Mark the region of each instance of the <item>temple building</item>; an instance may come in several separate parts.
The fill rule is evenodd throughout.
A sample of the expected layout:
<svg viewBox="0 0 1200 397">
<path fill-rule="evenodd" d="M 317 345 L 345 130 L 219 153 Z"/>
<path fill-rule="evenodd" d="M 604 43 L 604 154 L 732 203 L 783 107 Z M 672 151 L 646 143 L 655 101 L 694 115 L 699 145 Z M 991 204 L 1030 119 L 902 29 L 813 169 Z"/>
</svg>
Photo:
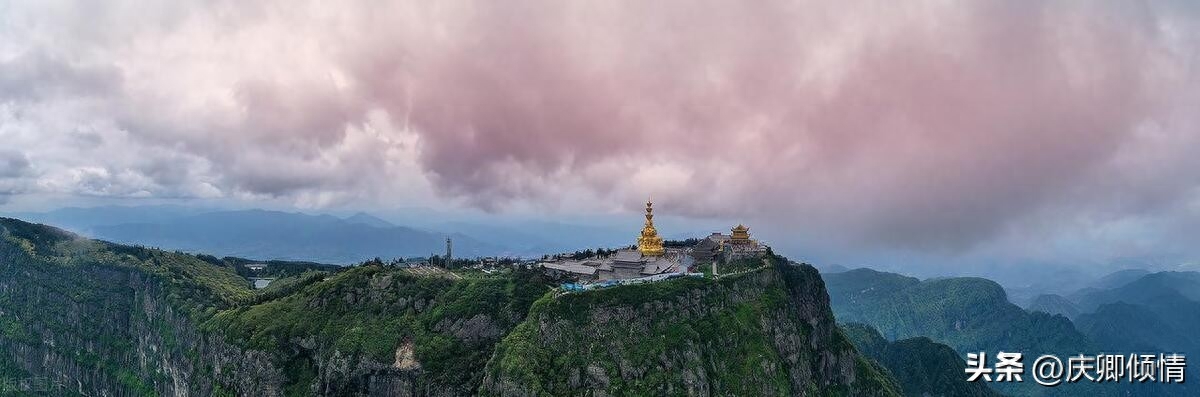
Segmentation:
<svg viewBox="0 0 1200 397">
<path fill-rule="evenodd" d="M 714 233 L 699 242 L 692 248 L 691 257 L 698 263 L 726 261 L 757 257 L 766 254 L 767 247 L 750 237 L 749 228 L 741 224 L 739 224 L 731 229 L 731 235 L 726 235 L 719 233 Z"/>
<path fill-rule="evenodd" d="M 722 234 L 714 231 L 711 235 L 699 241 L 693 248 L 691 254 L 694 259 L 698 263 L 708 263 L 722 259 L 720 256 L 725 243 L 729 242 L 730 236 Z"/>
<path fill-rule="evenodd" d="M 645 206 L 644 222 L 634 247 L 619 250 L 606 255 L 598 255 L 581 259 L 568 259 L 557 257 L 542 262 L 538 265 L 549 275 L 586 284 L 616 282 L 643 282 L 695 272 L 702 266 L 706 269 L 711 265 L 716 275 L 717 264 L 746 259 L 760 258 L 768 253 L 770 248 L 751 237 L 748 226 L 741 224 L 732 227 L 729 234 L 713 233 L 690 247 L 679 244 L 667 246 L 654 225 L 653 202 L 648 200 Z"/>
<path fill-rule="evenodd" d="M 756 244 L 756 242 L 750 240 L 748 229 L 747 227 L 741 224 L 739 224 L 731 229 L 730 244 Z"/>
<path fill-rule="evenodd" d="M 581 281 L 625 280 L 666 274 L 687 272 L 693 259 L 681 248 L 665 248 L 663 240 L 658 234 L 653 222 L 653 203 L 647 200 L 644 224 L 636 240 L 636 249 L 623 249 L 605 257 L 594 257 L 581 260 L 566 260 L 554 259 L 540 264 L 549 274 Z"/>
<path fill-rule="evenodd" d="M 762 245 L 756 240 L 750 238 L 749 230 L 746 226 L 739 224 L 731 229 L 731 234 L 725 248 L 725 258 L 727 261 L 745 258 L 758 257 L 766 253 L 766 247 Z"/>
</svg>

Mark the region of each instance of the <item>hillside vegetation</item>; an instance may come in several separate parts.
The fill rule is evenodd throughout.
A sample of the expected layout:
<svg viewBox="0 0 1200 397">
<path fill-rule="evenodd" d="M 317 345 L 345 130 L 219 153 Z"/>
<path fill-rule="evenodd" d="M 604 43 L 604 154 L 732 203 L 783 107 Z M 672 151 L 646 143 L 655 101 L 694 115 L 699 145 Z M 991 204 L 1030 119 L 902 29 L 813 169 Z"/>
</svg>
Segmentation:
<svg viewBox="0 0 1200 397">
<path fill-rule="evenodd" d="M 372 264 L 334 269 L 304 264 L 263 290 L 253 290 L 237 258 L 222 259 L 89 240 L 49 227 L 0 218 L 0 376 L 50 378 L 58 388 L 42 393 L 20 385 L 27 394 L 131 396 L 176 395 L 216 396 L 399 395 L 454 396 L 463 395 L 662 394 L 725 395 L 900 395 L 900 388 L 876 362 L 863 358 L 835 326 L 822 280 L 811 267 L 787 265 L 778 257 L 767 266 L 718 280 L 689 278 L 582 293 L 560 294 L 535 271 L 453 272 L 428 268 L 418 271 Z"/>
<path fill-rule="evenodd" d="M 910 277 L 866 269 L 858 270 L 824 275 L 829 288 L 832 307 L 840 322 L 856 322 L 870 325 L 890 340 L 924 336 L 951 346 L 960 352 L 980 351 L 1004 347 L 1009 350 L 1045 353 L 1089 351 L 1091 346 L 1067 318 L 1043 313 L 1030 313 L 1008 302 L 1003 288 L 991 280 L 979 278 L 951 278 L 922 281 Z"/>
<path fill-rule="evenodd" d="M 892 342 L 885 339 L 873 328 L 868 325 L 857 323 L 842 325 L 843 331 L 862 354 L 875 360 L 887 368 L 902 386 L 904 394 L 908 396 L 937 397 L 998 397 L 1002 395 L 988 388 L 987 382 L 967 382 L 965 375 L 966 363 L 952 348 L 923 337 L 910 338 Z"/>
<path fill-rule="evenodd" d="M 899 388 L 876 364 L 859 356 L 834 324 L 822 281 L 813 267 L 786 265 L 782 258 L 776 258 L 775 265 L 718 280 L 690 278 L 583 293 L 544 297 L 535 303 L 527 319 L 501 342 L 489 364 L 481 395 L 560 395 L 580 393 L 602 395 L 835 395 L 878 396 L 899 395 Z"/>
<path fill-rule="evenodd" d="M 1079 332 L 1068 318 L 1040 312 L 1028 312 L 1009 302 L 1002 287 L 991 280 L 969 277 L 922 280 L 897 274 L 864 269 L 858 269 L 840 273 L 824 274 L 833 310 L 840 323 L 862 323 L 876 329 L 885 339 L 893 340 L 923 337 L 951 346 L 962 357 L 971 352 L 1021 352 L 1027 355 L 1055 354 L 1064 357 L 1085 352 L 1099 352 L 1096 344 Z M 1021 395 L 1116 395 L 1124 392 L 1112 387 L 1098 387 L 1092 384 L 1071 384 L 1049 389 L 1027 381 L 1026 383 L 993 384 L 1001 393 Z"/>
<path fill-rule="evenodd" d="M 416 276 L 406 271 L 372 265 L 352 268 L 307 285 L 293 293 L 272 301 L 222 312 L 204 324 L 203 329 L 214 332 L 223 332 L 230 342 L 252 350 L 274 352 L 275 363 L 284 368 L 294 368 L 284 387 L 299 394 L 314 385 L 322 394 L 340 394 L 371 387 L 449 395 L 470 394 L 478 385 L 494 344 L 522 319 L 532 302 L 544 294 L 548 287 L 532 272 L 466 279 Z"/>
<path fill-rule="evenodd" d="M 249 301 L 253 295 L 249 283 L 230 268 L 215 266 L 192 256 L 88 240 L 53 228 L 0 218 L 0 327 L 4 335 L 0 343 L 6 373 L 21 373 L 85 385 L 59 393 L 92 395 L 119 391 L 135 395 L 165 394 L 182 375 L 175 370 L 196 364 L 195 349 L 186 346 L 188 324 L 210 317 L 217 312 Z M 197 389 L 210 390 L 210 382 Z"/>
<path fill-rule="evenodd" d="M 1098 343 L 1107 346 L 1117 346 L 1130 351 L 1190 353 L 1200 351 L 1200 295 L 1200 272 L 1173 272 L 1169 271 L 1146 274 L 1123 283 L 1111 283 L 1109 289 L 1091 288 L 1071 295 L 1076 304 L 1087 311 L 1077 317 L 1076 322 L 1079 329 Z"/>
</svg>

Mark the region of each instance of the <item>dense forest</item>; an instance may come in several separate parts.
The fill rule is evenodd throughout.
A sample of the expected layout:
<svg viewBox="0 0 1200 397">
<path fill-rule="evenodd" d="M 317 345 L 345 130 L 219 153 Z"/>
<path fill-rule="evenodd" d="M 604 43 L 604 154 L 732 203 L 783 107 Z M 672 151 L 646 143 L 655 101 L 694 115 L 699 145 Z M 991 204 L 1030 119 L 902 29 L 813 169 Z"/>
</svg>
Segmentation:
<svg viewBox="0 0 1200 397">
<path fill-rule="evenodd" d="M 985 382 L 968 382 L 964 376 L 966 365 L 962 358 L 950 347 L 934 342 L 925 336 L 893 341 L 886 340 L 871 326 L 859 323 L 851 323 L 842 326 L 843 331 L 862 354 L 875 360 L 884 365 L 903 387 L 903 392 L 909 396 L 946 397 L 998 397 L 1002 395 L 990 389 Z"/>
</svg>

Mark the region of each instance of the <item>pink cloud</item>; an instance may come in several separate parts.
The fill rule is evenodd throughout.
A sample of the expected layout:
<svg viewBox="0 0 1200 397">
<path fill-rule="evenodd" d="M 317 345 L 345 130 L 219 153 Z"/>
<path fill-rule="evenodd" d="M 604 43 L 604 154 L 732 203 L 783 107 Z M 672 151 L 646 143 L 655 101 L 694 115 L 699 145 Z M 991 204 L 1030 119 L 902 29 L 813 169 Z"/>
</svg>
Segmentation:
<svg viewBox="0 0 1200 397">
<path fill-rule="evenodd" d="M 124 138 L 160 151 L 160 157 L 184 159 L 179 171 L 155 174 L 118 156 L 68 151 L 65 145 L 28 145 L 23 154 L 48 174 L 83 167 L 150 175 L 150 192 L 172 191 L 170 184 L 203 186 L 206 194 L 290 197 L 323 205 L 364 199 L 401 203 L 421 190 L 497 212 L 515 204 L 549 208 L 566 199 L 573 208 L 603 209 L 614 201 L 633 211 L 648 193 L 674 214 L 761 220 L 766 227 L 786 230 L 792 226 L 849 241 L 916 249 L 958 251 L 1032 228 L 1065 234 L 1099 220 L 1138 217 L 1196 217 L 1197 173 L 1181 171 L 1195 168 L 1197 87 L 1194 50 L 1200 42 L 1197 12 L 1185 3 L 1132 4 L 1120 2 L 1057 3 L 997 1 L 960 2 L 656 1 L 567 2 L 530 0 L 483 2 L 465 0 L 364 6 L 263 2 L 246 9 L 238 3 L 186 4 L 148 9 L 136 5 L 75 12 L 16 7 L 10 31 L 48 30 L 38 35 L 0 34 L 0 52 L 27 47 L 78 54 L 104 73 L 68 73 L 0 83 L 14 92 L 32 92 L 23 83 L 64 88 L 18 100 L 22 110 L 55 108 L 22 133 L 7 133 L 13 142 L 38 142 L 36 132 L 70 121 L 99 126 L 96 134 L 117 147 Z M 82 82 L 101 88 L 84 107 L 69 92 Z M 146 12 L 170 23 L 129 23 Z M 72 27 L 84 16 L 97 20 L 84 33 Z M 57 171 L 38 160 L 48 158 L 67 163 Z M 54 46 L 18 37 L 49 37 Z M 19 58 L 6 57 L 0 67 L 12 67 Z"/>
<path fill-rule="evenodd" d="M 440 14 L 437 23 L 394 30 L 379 26 L 387 37 L 361 49 L 354 75 L 373 101 L 412 125 L 422 138 L 421 163 L 442 192 L 484 206 L 512 200 L 542 200 L 556 192 L 528 188 L 528 180 L 581 179 L 600 196 L 624 200 L 645 195 L 646 186 L 621 186 L 641 167 L 665 162 L 689 170 L 684 188 L 654 193 L 676 211 L 695 216 L 777 217 L 815 222 L 875 241 L 913 247 L 958 248 L 989 238 L 1016 220 L 1088 184 L 1121 148 L 1137 144 L 1134 130 L 1155 117 L 1158 63 L 1175 61 L 1159 39 L 1165 21 L 1150 10 L 1099 3 L 1078 7 L 1038 3 L 849 3 L 836 5 L 783 2 L 730 3 L 580 4 L 529 1 L 499 4 L 482 3 Z"/>
</svg>

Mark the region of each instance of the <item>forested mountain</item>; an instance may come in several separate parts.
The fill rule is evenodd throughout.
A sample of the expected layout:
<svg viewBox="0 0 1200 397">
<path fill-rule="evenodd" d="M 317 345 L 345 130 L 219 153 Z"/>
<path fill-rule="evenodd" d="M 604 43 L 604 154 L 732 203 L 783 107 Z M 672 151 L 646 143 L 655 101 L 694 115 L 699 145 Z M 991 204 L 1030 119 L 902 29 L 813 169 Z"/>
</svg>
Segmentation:
<svg viewBox="0 0 1200 397">
<path fill-rule="evenodd" d="M 277 281 L 263 290 L 251 290 L 249 281 L 237 274 L 237 261 L 87 240 L 53 228 L 0 217 L 0 365 L 0 374 L 54 380 L 52 395 L 256 395 L 503 395 L 556 394 L 839 395 L 898 396 L 900 386 L 877 365 L 861 356 L 835 325 L 822 280 L 812 267 L 790 265 L 776 257 L 775 265 L 718 280 L 690 278 L 564 295 L 549 292 L 552 285 L 537 271 L 508 270 L 494 273 L 386 267 L 376 262 L 328 271 L 318 267 Z"/>
<path fill-rule="evenodd" d="M 877 361 L 888 369 L 901 385 L 905 395 L 916 397 L 1000 397 L 1000 394 L 990 389 L 986 382 L 967 382 L 965 375 L 966 363 L 958 353 L 950 347 L 923 337 L 910 338 L 892 342 L 885 339 L 871 326 L 859 323 L 850 323 L 842 326 L 843 331 L 862 354 Z"/>
<path fill-rule="evenodd" d="M 237 275 L 232 267 L 217 266 L 192 256 L 88 240 L 53 228 L 0 218 L 0 328 L 5 336 L 0 339 L 0 368 L 14 369 L 30 379 L 49 379 L 62 386 L 53 390 L 25 390 L 32 394 L 55 395 L 161 395 L 181 388 L 207 394 L 216 392 L 214 381 L 197 379 L 203 353 L 220 353 L 222 347 L 206 343 L 206 338 L 196 332 L 194 324 L 223 310 L 249 303 L 254 295 L 247 280 Z"/>
<path fill-rule="evenodd" d="M 818 271 L 807 265 L 795 266 L 778 259 L 775 266 L 714 281 L 689 277 L 669 283 L 653 283 L 543 299 L 534 304 L 526 321 L 504 338 L 488 366 L 481 394 L 516 395 L 567 395 L 572 394 L 623 395 L 837 395 L 875 396 L 900 395 L 897 385 L 868 360 L 863 359 L 835 325 Z"/>
<path fill-rule="evenodd" d="M 964 357 L 967 352 L 1021 352 L 1034 355 L 1046 354 L 1071 355 L 1095 350 L 1096 345 L 1078 331 L 1067 318 L 1039 312 L 1028 312 L 1009 302 L 1003 288 L 990 280 L 979 278 L 950 278 L 923 280 L 864 268 L 850 271 L 823 275 L 830 294 L 831 304 L 838 321 L 842 323 L 863 323 L 875 328 L 884 337 L 892 341 L 925 336 L 936 342 L 948 345 Z M 1033 383 L 994 384 L 998 391 L 1006 394 L 1029 395 L 1091 395 L 1101 393 L 1118 393 L 1114 388 L 1090 390 L 1090 385 L 1065 385 L 1055 388 L 1046 388 Z"/>
<path fill-rule="evenodd" d="M 857 269 L 840 273 L 824 274 L 834 312 L 841 323 L 858 322 L 876 328 L 883 337 L 894 341 L 923 336 L 952 347 L 961 355 L 973 352 L 1021 351 L 1029 355 L 1053 354 L 1063 357 L 1080 354 L 1185 352 L 1195 348 L 1200 319 L 1200 307 L 1186 296 L 1199 290 L 1191 289 L 1198 278 L 1191 272 L 1165 272 L 1148 274 L 1124 283 L 1109 280 L 1118 287 L 1104 290 L 1091 287 L 1071 296 L 1085 296 L 1097 310 L 1092 312 L 1079 311 L 1076 324 L 1065 317 L 1038 311 L 1028 312 L 1007 301 L 1003 288 L 995 283 L 981 278 L 948 278 L 924 280 L 867 269 Z M 1003 394 L 1081 396 L 1107 395 L 1134 396 L 1189 395 L 1191 387 L 1186 384 L 1100 384 L 1089 382 L 1043 387 L 1031 382 L 992 385 Z M 1089 307 L 1082 301 L 1065 300 L 1061 297 L 1040 298 L 1041 304 L 1071 307 Z M 1122 278 L 1135 273 L 1124 272 Z"/>
<path fill-rule="evenodd" d="M 1200 352 L 1200 291 L 1200 272 L 1158 272 L 1149 274 L 1110 289 L 1090 289 L 1072 295 L 1076 303 L 1087 312 L 1080 315 L 1076 322 L 1081 331 L 1100 343 L 1156 352 Z"/>
<path fill-rule="evenodd" d="M 1072 294 L 1069 298 L 1084 312 L 1090 312 L 1107 303 L 1121 302 L 1143 304 L 1160 304 L 1181 301 L 1200 301 L 1200 272 L 1180 272 L 1169 271 L 1146 274 L 1123 283 L 1118 283 L 1107 289 L 1093 288 L 1085 289 Z"/>
<path fill-rule="evenodd" d="M 1154 273 L 1130 271 L 1108 283 L 1100 285 L 1111 287 L 1106 289 L 1095 287 L 1082 290 L 1071 295 L 1076 305 L 1083 309 L 1075 321 L 1077 328 L 1097 344 L 1112 350 L 1152 354 L 1165 353 L 1182 353 L 1186 355 L 1200 351 L 1200 288 L 1200 273 L 1167 271 Z M 1128 388 L 1135 395 L 1194 395 L 1198 392 L 1193 384 L 1185 383 L 1146 388 Z"/>
<path fill-rule="evenodd" d="M 865 269 L 857 269 L 846 272 L 824 275 L 830 294 L 833 309 L 840 322 L 859 322 L 873 326 L 884 336 L 892 340 L 922 336 L 947 344 L 961 352 L 987 350 L 1002 346 L 1008 349 L 1039 352 L 1084 351 L 1091 346 L 1066 318 L 1040 313 L 1030 313 L 1007 301 L 1003 288 L 994 282 L 980 278 L 948 278 L 923 281 L 911 277 Z"/>
</svg>

